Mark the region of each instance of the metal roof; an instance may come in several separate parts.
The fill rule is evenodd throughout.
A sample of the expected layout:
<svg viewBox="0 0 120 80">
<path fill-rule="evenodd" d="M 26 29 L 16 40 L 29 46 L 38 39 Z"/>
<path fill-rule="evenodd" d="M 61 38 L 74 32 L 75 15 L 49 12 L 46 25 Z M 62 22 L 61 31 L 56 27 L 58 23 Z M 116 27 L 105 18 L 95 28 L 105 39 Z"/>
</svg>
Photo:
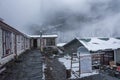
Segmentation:
<svg viewBox="0 0 120 80">
<path fill-rule="evenodd" d="M 102 39 L 104 38 L 100 39 L 102 38 L 90 38 L 90 41 L 82 40 L 84 39 L 79 39 L 80 43 L 81 43 L 90 51 L 94 51 L 105 50 L 110 49 L 114 50 L 120 48 L 120 39 L 114 38 L 108 38 Z"/>
<path fill-rule="evenodd" d="M 43 38 L 48 38 L 52 37 L 53 38 L 57 38 L 59 36 L 57 35 L 42 35 Z M 40 35 L 29 35 L 29 37 L 34 38 L 40 38 Z"/>
</svg>

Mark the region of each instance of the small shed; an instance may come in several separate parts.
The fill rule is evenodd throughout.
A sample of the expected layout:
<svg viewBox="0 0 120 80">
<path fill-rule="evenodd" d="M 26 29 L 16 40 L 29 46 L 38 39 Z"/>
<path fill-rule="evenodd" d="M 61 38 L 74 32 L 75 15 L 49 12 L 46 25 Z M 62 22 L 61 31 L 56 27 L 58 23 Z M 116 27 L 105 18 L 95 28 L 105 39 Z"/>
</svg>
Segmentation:
<svg viewBox="0 0 120 80">
<path fill-rule="evenodd" d="M 95 69 L 99 69 L 99 66 L 102 65 L 109 65 L 110 63 L 110 61 L 114 61 L 116 64 L 120 65 L 120 38 L 102 38 L 96 37 L 93 37 L 89 38 L 80 38 L 82 39 L 76 38 L 72 40 L 66 44 L 64 46 L 65 51 L 66 55 L 68 53 L 72 54 L 73 53 L 77 53 L 78 57 L 80 56 L 80 66 L 81 64 L 80 68 L 81 73 L 88 72 L 90 72 Z"/>
<path fill-rule="evenodd" d="M 86 59 L 87 60 L 89 54 L 89 58 L 90 56 L 91 58 L 90 62 L 89 60 L 85 63 L 84 64 L 81 59 L 80 62 L 82 62 L 81 64 L 83 63 L 84 67 L 87 65 L 85 64 L 89 64 L 89 65 L 88 66 L 92 68 L 90 69 L 95 69 L 99 67 L 99 65 L 109 65 L 110 60 L 111 61 L 114 61 L 116 64 L 120 62 L 120 57 L 119 59 L 120 53 L 120 39 L 116 38 L 91 38 L 87 39 L 79 39 L 79 42 L 84 46 L 80 46 L 77 51 L 77 55 L 84 55 L 84 56 Z M 87 67 L 85 68 L 87 69 L 89 68 Z M 89 63 L 91 63 L 90 65 Z M 82 65 L 81 66 L 82 68 Z"/>
<path fill-rule="evenodd" d="M 82 47 L 79 47 L 77 56 L 78 56 L 80 60 L 79 59 L 80 63 L 79 61 L 80 67 L 80 71 L 81 75 L 83 73 L 91 73 L 92 71 L 92 67 L 91 66 L 92 62 L 92 58 L 90 53 L 84 46 L 80 46 Z"/>
</svg>

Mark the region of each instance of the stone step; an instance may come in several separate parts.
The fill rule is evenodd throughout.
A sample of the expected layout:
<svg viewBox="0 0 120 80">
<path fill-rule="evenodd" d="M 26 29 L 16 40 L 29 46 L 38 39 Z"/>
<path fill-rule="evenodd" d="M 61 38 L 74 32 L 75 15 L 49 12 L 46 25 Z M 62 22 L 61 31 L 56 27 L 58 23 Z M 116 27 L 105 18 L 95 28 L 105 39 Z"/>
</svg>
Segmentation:
<svg viewBox="0 0 120 80">
<path fill-rule="evenodd" d="M 0 69 L 0 73 L 1 73 L 7 69 L 4 67 Z"/>
</svg>

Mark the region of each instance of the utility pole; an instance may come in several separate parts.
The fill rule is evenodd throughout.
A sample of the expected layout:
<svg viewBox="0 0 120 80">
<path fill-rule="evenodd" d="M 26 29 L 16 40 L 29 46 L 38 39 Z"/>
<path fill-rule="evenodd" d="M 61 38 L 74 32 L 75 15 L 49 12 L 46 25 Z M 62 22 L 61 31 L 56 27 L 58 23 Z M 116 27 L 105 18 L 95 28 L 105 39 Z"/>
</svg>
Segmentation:
<svg viewBox="0 0 120 80">
<path fill-rule="evenodd" d="M 79 76 L 80 78 L 81 70 L 81 66 L 80 63 L 81 65 L 80 60 L 80 52 L 79 55 Z"/>
</svg>

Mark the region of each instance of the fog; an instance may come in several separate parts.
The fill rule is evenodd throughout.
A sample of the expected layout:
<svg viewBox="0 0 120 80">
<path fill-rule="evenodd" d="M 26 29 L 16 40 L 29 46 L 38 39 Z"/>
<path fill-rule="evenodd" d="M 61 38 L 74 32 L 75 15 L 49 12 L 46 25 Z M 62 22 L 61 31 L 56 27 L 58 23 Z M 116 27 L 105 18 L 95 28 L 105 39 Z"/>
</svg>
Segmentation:
<svg viewBox="0 0 120 80">
<path fill-rule="evenodd" d="M 39 34 L 39 31 L 43 31 L 43 34 L 58 34 L 59 36 L 59 41 L 62 42 L 70 41 L 72 38 L 77 37 L 81 38 L 82 37 L 120 37 L 120 13 L 120 1 L 118 0 L 9 0 L 1 0 L 0 3 L 0 18 L 1 16 L 4 20 L 4 21 L 23 32 L 27 34 Z"/>
<path fill-rule="evenodd" d="M 4 19 L 4 22 L 8 23 L 8 24 L 17 29 L 20 30 L 20 31 L 28 34 L 32 32 L 28 29 L 30 28 L 29 25 L 36 24 L 40 24 L 40 7 L 41 9 L 40 4 L 40 0 L 0 0 L 0 17 Z"/>
</svg>

